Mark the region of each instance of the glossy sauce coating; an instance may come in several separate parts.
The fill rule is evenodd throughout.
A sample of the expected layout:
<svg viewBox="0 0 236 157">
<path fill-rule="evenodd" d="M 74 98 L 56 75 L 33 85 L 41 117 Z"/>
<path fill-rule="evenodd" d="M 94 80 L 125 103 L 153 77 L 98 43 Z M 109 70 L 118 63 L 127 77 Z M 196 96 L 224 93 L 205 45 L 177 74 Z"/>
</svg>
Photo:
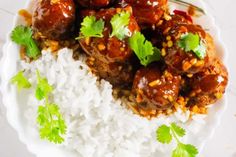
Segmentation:
<svg viewBox="0 0 236 157">
<path fill-rule="evenodd" d="M 160 67 L 156 66 L 157 65 L 153 65 L 145 68 L 142 68 L 136 72 L 135 79 L 134 79 L 132 91 L 136 96 L 136 100 L 139 105 L 144 107 L 147 109 L 166 109 L 171 107 L 178 96 L 180 88 L 180 86 L 181 76 L 170 73 L 170 71 L 166 70 L 163 72 L 160 71 Z"/>
<path fill-rule="evenodd" d="M 72 33 L 74 29 L 75 15 L 75 5 L 73 1 L 74 0 L 56 0 L 55 2 L 51 0 L 41 0 L 37 2 L 33 15 L 33 17 L 32 26 L 35 31 L 42 33 L 42 35 L 50 39 L 56 39 L 56 40 L 68 38 Z"/>
<path fill-rule="evenodd" d="M 92 65 L 93 69 L 103 78 L 109 80 L 113 85 L 120 84 L 126 84 L 132 82 L 133 74 L 133 67 L 131 64 L 133 59 L 132 59 L 134 55 L 128 44 L 128 38 L 121 40 L 114 36 L 110 37 L 111 32 L 112 34 L 112 28 L 110 22 L 111 18 L 116 14 L 122 12 L 120 11 L 125 11 L 130 12 L 130 19 L 128 27 L 129 31 L 131 34 L 136 31 L 139 31 L 139 27 L 132 15 L 132 11 L 131 7 L 127 7 L 123 9 L 119 8 L 105 9 L 98 12 L 86 10 L 81 13 L 83 17 L 93 15 L 98 19 L 102 18 L 105 22 L 105 26 L 102 38 L 88 38 L 80 39 L 80 44 L 85 52 L 90 56 L 94 58 Z M 100 63 L 100 67 L 95 65 L 99 65 Z M 91 68 L 91 63 L 90 66 Z"/>
<path fill-rule="evenodd" d="M 175 71 L 181 74 L 193 74 L 199 72 L 205 67 L 209 65 L 210 61 L 215 52 L 213 40 L 209 34 L 205 32 L 201 26 L 193 24 L 190 21 L 179 18 L 179 15 L 175 15 L 171 20 L 167 21 L 166 21 L 157 29 L 160 29 L 159 32 L 162 32 L 162 38 L 163 40 L 161 44 L 163 54 L 162 54 L 167 65 Z M 201 42 L 203 42 L 206 47 L 206 56 L 202 59 L 198 58 L 194 52 L 185 52 L 185 50 L 178 46 L 178 42 L 180 39 L 182 35 L 186 34 L 187 33 L 198 34 L 200 38 Z"/>
<path fill-rule="evenodd" d="M 213 103 L 220 99 L 224 93 L 228 82 L 228 74 L 227 70 L 223 64 L 219 59 L 215 58 L 214 58 L 210 66 L 204 69 L 203 71 L 196 74 L 190 80 L 189 85 L 191 88 L 190 92 L 189 92 L 188 96 L 190 100 L 188 104 L 191 105 L 205 106 Z"/>
<path fill-rule="evenodd" d="M 87 8 L 91 8 L 89 9 L 94 8 L 99 8 L 103 7 L 108 6 L 111 0 L 77 0 L 78 4 L 81 6 Z"/>
<path fill-rule="evenodd" d="M 123 0 L 127 3 L 130 4 L 133 8 L 134 16 L 135 16 L 137 20 L 140 25 L 149 25 L 149 26 L 154 24 L 158 23 L 158 22 L 163 15 L 166 9 L 167 5 L 167 0 Z"/>
</svg>

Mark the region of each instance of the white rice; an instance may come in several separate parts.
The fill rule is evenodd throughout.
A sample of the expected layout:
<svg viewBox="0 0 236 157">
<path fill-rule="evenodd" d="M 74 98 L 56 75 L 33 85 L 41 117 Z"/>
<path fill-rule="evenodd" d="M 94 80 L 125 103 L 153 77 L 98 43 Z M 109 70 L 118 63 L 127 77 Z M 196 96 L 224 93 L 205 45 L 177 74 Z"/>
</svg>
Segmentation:
<svg viewBox="0 0 236 157">
<path fill-rule="evenodd" d="M 65 48 L 59 51 L 57 60 L 50 52 L 43 51 L 41 58 L 29 64 L 23 61 L 22 60 L 21 67 L 25 72 L 31 83 L 35 86 L 36 82 L 36 68 L 40 71 L 41 75 L 47 77 L 48 81 L 54 88 L 52 101 L 59 105 L 62 114 L 66 121 L 67 127 L 67 133 L 65 137 L 65 142 L 61 145 L 66 149 L 76 151 L 78 157 L 145 157 L 170 156 L 170 151 L 174 146 L 161 144 L 156 141 L 156 128 L 162 124 L 168 124 L 173 121 L 178 122 L 182 122 L 182 126 L 187 129 L 187 135 L 183 140 L 187 142 L 192 138 L 196 138 L 198 133 L 204 125 L 204 116 L 196 116 L 189 124 L 189 112 L 184 113 L 180 110 L 168 117 L 162 116 L 152 120 L 148 120 L 132 113 L 131 111 L 124 108 L 119 100 L 114 100 L 112 96 L 112 86 L 106 81 L 98 82 L 96 76 L 90 73 L 89 69 L 81 56 L 81 60 L 75 61 L 72 57 L 72 51 Z M 30 92 L 27 104 L 27 110 L 25 114 L 31 127 L 37 129 L 36 116 L 37 118 L 37 108 L 40 103 L 35 99 L 34 92 Z"/>
</svg>

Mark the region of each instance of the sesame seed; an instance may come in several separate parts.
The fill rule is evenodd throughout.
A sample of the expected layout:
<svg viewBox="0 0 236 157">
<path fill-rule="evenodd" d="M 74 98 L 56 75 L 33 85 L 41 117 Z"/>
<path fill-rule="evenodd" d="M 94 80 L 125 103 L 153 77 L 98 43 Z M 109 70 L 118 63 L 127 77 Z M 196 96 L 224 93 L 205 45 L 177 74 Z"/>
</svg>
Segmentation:
<svg viewBox="0 0 236 157">
<path fill-rule="evenodd" d="M 163 57 L 166 56 L 166 51 L 163 47 L 161 50 L 161 54 Z"/>
<path fill-rule="evenodd" d="M 168 35 L 166 38 L 166 40 L 169 40 L 167 41 L 171 40 L 171 36 Z"/>
<path fill-rule="evenodd" d="M 187 77 L 192 78 L 193 76 L 193 74 L 187 74 Z"/>
<path fill-rule="evenodd" d="M 106 46 L 103 44 L 98 44 L 98 48 L 101 52 L 102 51 L 106 49 Z"/>
<path fill-rule="evenodd" d="M 86 37 L 85 40 L 85 42 L 88 46 L 90 43 L 90 37 Z"/>
<path fill-rule="evenodd" d="M 195 58 L 194 58 L 190 60 L 190 63 L 193 65 L 197 63 L 197 59 Z"/>
<path fill-rule="evenodd" d="M 167 42 L 167 45 L 169 48 L 173 46 L 173 42 L 171 40 Z"/>
<path fill-rule="evenodd" d="M 194 66 L 199 67 L 204 65 L 204 61 L 202 60 L 198 61 L 197 62 Z"/>
<path fill-rule="evenodd" d="M 162 82 L 158 79 L 149 83 L 149 86 L 154 87 L 154 86 L 162 84 L 160 83 Z"/>
<path fill-rule="evenodd" d="M 164 42 L 162 42 L 162 46 L 165 47 L 168 45 Z"/>
<path fill-rule="evenodd" d="M 183 61 L 182 68 L 185 72 L 186 71 L 192 67 L 193 66 L 189 63 L 191 62 L 186 61 L 184 63 Z"/>
</svg>

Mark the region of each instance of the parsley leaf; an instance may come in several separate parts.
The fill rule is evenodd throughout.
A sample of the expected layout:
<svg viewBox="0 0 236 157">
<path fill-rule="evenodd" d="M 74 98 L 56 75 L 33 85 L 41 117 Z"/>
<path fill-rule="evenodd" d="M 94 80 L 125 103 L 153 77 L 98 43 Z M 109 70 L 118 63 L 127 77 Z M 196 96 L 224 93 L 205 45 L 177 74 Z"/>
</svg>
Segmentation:
<svg viewBox="0 0 236 157">
<path fill-rule="evenodd" d="M 121 40 L 125 38 L 125 36 L 128 36 L 129 35 L 129 31 L 128 26 L 130 19 L 130 13 L 128 12 L 124 12 L 124 11 L 122 12 L 117 14 L 113 16 L 110 22 L 112 26 L 112 32 L 111 37 L 114 36 L 115 36 L 119 39 Z"/>
<path fill-rule="evenodd" d="M 165 144 L 165 143 L 169 144 L 171 142 L 172 138 L 172 136 L 170 132 L 170 127 L 166 126 L 167 125 L 164 125 L 160 126 L 157 130 L 157 140 L 162 143 Z"/>
<path fill-rule="evenodd" d="M 62 136 L 66 133 L 66 125 L 64 120 L 59 110 L 59 107 L 55 104 L 50 104 L 48 103 L 43 106 L 39 106 L 38 110 L 38 114 L 37 121 L 40 126 L 40 137 L 43 139 L 47 139 L 51 142 L 57 143 L 61 143 L 65 140 L 64 139 Z"/>
<path fill-rule="evenodd" d="M 146 40 L 144 36 L 139 32 L 135 32 L 137 33 L 133 34 L 131 38 L 129 38 L 129 44 L 131 48 L 135 53 L 136 55 L 139 59 L 142 65 L 146 66 L 152 62 L 161 60 L 160 59 L 160 50 L 156 48 L 154 48 L 151 42 Z"/>
<path fill-rule="evenodd" d="M 188 144 L 187 145 L 185 144 L 179 143 L 176 148 L 177 149 L 173 150 L 172 155 L 172 157 L 194 157 L 198 154 L 198 150 L 192 145 Z"/>
<path fill-rule="evenodd" d="M 33 33 L 30 27 L 28 27 L 20 25 L 20 26 L 15 27 L 11 34 L 11 39 L 16 43 L 25 47 L 26 49 L 26 55 L 31 58 L 35 58 L 34 59 L 40 54 L 40 51 L 35 41 L 33 40 L 32 35 Z"/>
<path fill-rule="evenodd" d="M 18 72 L 15 76 L 11 78 L 10 82 L 13 84 L 16 84 L 19 91 L 20 90 L 23 88 L 30 88 L 31 86 L 31 85 L 27 78 L 24 76 L 23 71 L 19 71 L 21 72 Z"/>
<path fill-rule="evenodd" d="M 190 144 L 185 144 L 181 142 L 178 138 L 179 137 L 183 137 L 185 134 L 185 130 L 179 126 L 175 123 L 171 123 L 171 125 L 169 126 L 165 125 L 161 125 L 157 130 L 156 132 L 157 134 L 157 140 L 161 143 L 166 144 L 164 143 L 169 144 L 173 138 L 174 139 L 177 143 L 177 147 L 172 151 L 172 157 L 196 157 L 196 156 L 198 153 L 198 151 L 196 147 Z"/>
<path fill-rule="evenodd" d="M 83 23 L 82 21 L 80 30 L 81 34 L 83 35 L 75 39 L 77 39 L 89 37 L 103 37 L 103 34 L 102 34 L 104 27 L 104 21 L 102 19 L 96 20 L 96 17 L 94 16 L 87 16 L 83 19 Z"/>
<path fill-rule="evenodd" d="M 39 71 L 35 72 L 37 73 L 37 85 L 35 95 L 38 100 L 41 100 L 48 97 L 48 94 L 53 90 L 52 86 L 48 84 L 48 80 L 46 78 L 42 78 L 40 75 Z"/>
<path fill-rule="evenodd" d="M 179 47 L 184 49 L 186 52 L 190 52 L 191 51 L 195 53 L 195 55 L 201 59 L 205 59 L 204 58 L 206 55 L 206 48 L 202 41 L 201 40 L 198 34 L 188 33 L 186 34 L 181 36 L 181 37 L 177 44 L 178 44 Z"/>
<path fill-rule="evenodd" d="M 185 134 L 185 130 L 182 128 L 176 125 L 176 123 L 171 123 L 171 127 L 179 137 L 183 137 Z"/>
</svg>

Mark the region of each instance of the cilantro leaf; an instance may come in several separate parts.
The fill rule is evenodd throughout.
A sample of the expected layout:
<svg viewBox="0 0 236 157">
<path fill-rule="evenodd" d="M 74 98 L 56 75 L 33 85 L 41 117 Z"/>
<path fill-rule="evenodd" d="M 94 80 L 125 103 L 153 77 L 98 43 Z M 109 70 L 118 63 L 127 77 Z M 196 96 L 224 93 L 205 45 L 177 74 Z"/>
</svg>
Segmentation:
<svg viewBox="0 0 236 157">
<path fill-rule="evenodd" d="M 144 36 L 139 32 L 135 32 L 137 33 L 133 34 L 131 38 L 129 38 L 129 44 L 131 48 L 139 59 L 141 64 L 145 66 L 146 66 L 151 63 L 151 62 L 160 60 L 160 51 L 156 48 L 154 48 L 151 42 L 146 40 Z"/>
<path fill-rule="evenodd" d="M 183 137 L 185 134 L 185 130 L 179 126 L 177 125 L 175 124 L 177 123 L 171 123 L 171 128 L 179 137 Z"/>
<path fill-rule="evenodd" d="M 35 95 L 38 100 L 41 100 L 48 97 L 48 95 L 53 89 L 51 85 L 49 85 L 48 80 L 46 78 L 42 78 L 40 75 L 39 71 L 37 71 L 37 85 Z"/>
<path fill-rule="evenodd" d="M 110 22 L 112 26 L 112 32 L 111 37 L 114 36 L 115 36 L 119 39 L 121 40 L 125 38 L 125 36 L 128 36 L 129 35 L 129 31 L 128 26 L 130 19 L 130 13 L 128 12 L 123 12 L 119 13 L 113 16 Z"/>
<path fill-rule="evenodd" d="M 182 36 L 181 37 L 177 44 L 178 44 L 179 47 L 184 49 L 187 53 L 188 52 L 192 51 L 195 55 L 201 59 L 203 59 L 206 55 L 206 48 L 202 41 L 201 40 L 198 34 L 188 33 Z"/>
<path fill-rule="evenodd" d="M 170 130 L 171 132 L 170 127 L 166 126 L 167 125 L 163 125 L 159 127 L 156 132 L 157 134 L 157 140 L 162 143 L 165 144 L 165 143 L 169 144 L 172 140 L 172 136 Z"/>
<path fill-rule="evenodd" d="M 182 36 L 181 37 L 179 42 L 178 43 L 180 47 L 181 47 L 186 51 L 192 51 L 196 48 L 198 47 L 200 39 L 198 35 L 196 34 L 189 33 L 187 34 L 186 34 Z"/>
<path fill-rule="evenodd" d="M 33 34 L 31 28 L 29 27 L 24 26 L 20 25 L 20 26 L 15 27 L 11 34 L 11 40 L 20 45 L 24 46 L 26 49 L 26 55 L 31 58 L 35 58 L 34 59 L 40 54 L 40 51 L 35 41 L 33 40 L 32 35 Z"/>
<path fill-rule="evenodd" d="M 62 136 L 66 133 L 66 125 L 64 120 L 59 110 L 59 107 L 55 104 L 47 104 L 43 106 L 39 106 L 38 111 L 37 121 L 40 127 L 40 136 L 42 139 L 46 139 L 57 144 L 58 142 L 59 144 L 61 143 L 65 140 L 64 139 Z"/>
<path fill-rule="evenodd" d="M 206 55 L 206 48 L 203 42 L 201 41 L 199 46 L 194 50 L 195 54 L 201 59 L 204 59 Z"/>
<path fill-rule="evenodd" d="M 176 148 L 177 149 L 173 150 L 172 155 L 172 157 L 194 157 L 198 154 L 198 150 L 192 145 L 188 144 L 187 145 L 185 144 L 179 143 Z"/>
<path fill-rule="evenodd" d="M 23 88 L 30 88 L 31 86 L 31 85 L 27 78 L 24 76 L 23 71 L 19 71 L 21 72 L 18 72 L 15 76 L 11 78 L 10 82 L 13 84 L 16 84 L 19 91 L 20 90 Z"/>
<path fill-rule="evenodd" d="M 157 130 L 156 132 L 157 136 L 157 140 L 162 143 L 165 144 L 169 144 L 174 138 L 177 143 L 177 147 L 172 151 L 172 157 L 195 157 L 198 153 L 198 151 L 196 147 L 190 144 L 185 144 L 180 141 L 178 137 L 183 137 L 185 134 L 185 130 L 177 125 L 176 123 L 171 123 L 171 125 L 169 126 L 165 125 L 161 125 Z"/>
<path fill-rule="evenodd" d="M 82 24 L 81 22 L 81 28 L 80 30 L 81 34 L 83 35 L 75 39 L 77 39 L 89 37 L 103 37 L 103 34 L 102 34 L 104 27 L 104 21 L 102 19 L 96 20 L 96 17 L 94 16 L 86 16 L 83 20 Z"/>
</svg>

